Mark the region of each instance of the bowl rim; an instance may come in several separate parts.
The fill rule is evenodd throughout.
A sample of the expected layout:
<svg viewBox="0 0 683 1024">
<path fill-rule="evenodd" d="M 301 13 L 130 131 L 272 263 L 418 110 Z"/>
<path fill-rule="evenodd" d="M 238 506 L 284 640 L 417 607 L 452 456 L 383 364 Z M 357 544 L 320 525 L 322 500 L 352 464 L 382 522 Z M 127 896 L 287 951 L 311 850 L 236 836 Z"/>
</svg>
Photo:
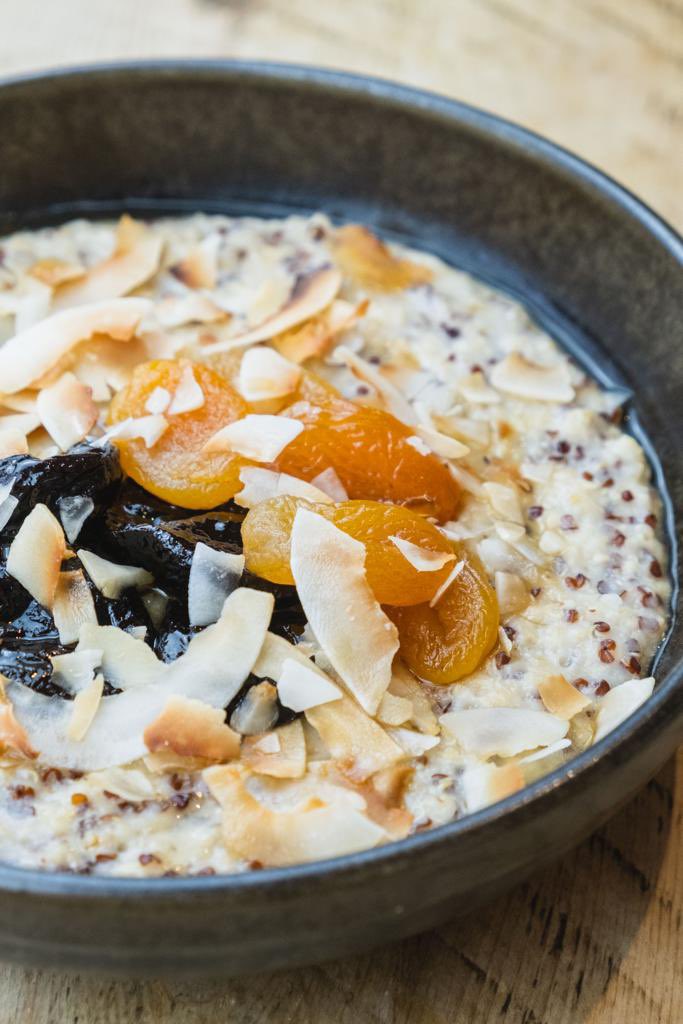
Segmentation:
<svg viewBox="0 0 683 1024">
<path fill-rule="evenodd" d="M 636 746 L 665 706 L 683 685 L 683 660 L 657 685 L 651 697 L 628 718 L 599 741 L 563 765 L 501 801 L 456 820 L 379 847 L 329 859 L 245 873 L 152 878 L 87 876 L 0 864 L 0 891 L 58 897 L 74 896 L 130 902 L 144 896 L 153 900 L 192 899 L 204 893 L 273 890 L 304 882 L 321 882 L 369 869 L 387 869 L 427 848 L 455 841 L 463 835 L 494 828 L 504 818 L 511 824 L 533 805 L 541 805 L 566 786 L 596 770 L 600 762 L 617 752 L 625 753 L 628 745 Z M 226 80 L 259 82 L 275 86 L 281 83 L 319 91 L 330 91 L 438 117 L 487 136 L 579 181 L 587 189 L 600 194 L 658 241 L 683 268 L 683 237 L 634 193 L 588 161 L 534 131 L 485 110 L 429 90 L 374 76 L 303 64 L 253 60 L 179 58 L 82 64 L 0 77 L 0 96 L 33 84 L 44 87 L 63 81 L 86 84 L 94 79 L 136 76 L 193 79 L 218 76 Z M 672 573 L 675 598 L 678 553 L 672 529 Z M 664 643 L 676 625 L 673 611 Z"/>
</svg>

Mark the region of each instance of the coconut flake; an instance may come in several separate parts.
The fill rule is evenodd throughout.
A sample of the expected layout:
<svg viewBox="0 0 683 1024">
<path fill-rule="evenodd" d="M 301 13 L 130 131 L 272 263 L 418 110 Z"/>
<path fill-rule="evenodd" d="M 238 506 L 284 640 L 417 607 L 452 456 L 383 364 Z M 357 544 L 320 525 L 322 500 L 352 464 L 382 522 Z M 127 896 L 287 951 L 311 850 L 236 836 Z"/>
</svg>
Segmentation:
<svg viewBox="0 0 683 1024">
<path fill-rule="evenodd" d="M 457 386 L 460 391 L 468 402 L 472 404 L 488 405 L 500 403 L 501 399 L 499 393 L 487 384 L 486 379 L 483 373 L 479 371 L 476 371 L 460 378 L 457 382 Z"/>
<path fill-rule="evenodd" d="M 289 395 L 296 390 L 301 376 L 301 369 L 273 349 L 265 346 L 250 347 L 243 355 L 240 367 L 237 389 L 248 402 L 264 401 Z"/>
<path fill-rule="evenodd" d="M 25 730 L 15 717 L 13 706 L 7 697 L 5 688 L 10 682 L 5 676 L 0 675 L 0 751 L 8 749 L 27 758 L 32 759 L 37 756 L 37 752 L 31 745 Z"/>
<path fill-rule="evenodd" d="M 552 714 L 568 720 L 591 704 L 591 700 L 582 694 L 562 675 L 552 675 L 539 682 L 538 687 L 539 694 L 546 709 Z"/>
<path fill-rule="evenodd" d="M 355 307 L 350 303 L 336 298 L 324 312 L 310 319 L 300 326 L 273 337 L 271 343 L 281 355 L 299 365 L 312 357 L 322 357 L 333 343 L 336 336 L 349 329 L 365 314 L 369 305 L 368 300 L 364 300 Z"/>
<path fill-rule="evenodd" d="M 132 688 L 146 686 L 158 680 L 165 669 L 164 663 L 159 660 L 153 650 L 145 643 L 128 632 L 115 626 L 103 626 L 88 621 L 81 627 L 77 651 L 79 653 L 84 650 L 97 650 L 101 652 L 100 664 L 106 680 L 118 688 L 126 690 Z"/>
<path fill-rule="evenodd" d="M 169 601 L 169 597 L 164 591 L 159 588 L 151 588 L 141 593 L 141 600 L 148 614 L 152 624 L 155 629 L 159 629 L 164 620 Z"/>
<path fill-rule="evenodd" d="M 524 776 L 516 763 L 498 766 L 492 764 L 481 763 L 467 765 L 460 778 L 460 784 L 467 812 L 471 813 L 504 799 L 523 788 L 525 784 Z"/>
<path fill-rule="evenodd" d="M 456 563 L 446 579 L 438 589 L 429 603 L 429 607 L 435 607 L 450 588 L 455 579 L 458 577 L 465 567 L 465 562 L 462 560 Z"/>
<path fill-rule="evenodd" d="M 95 670 L 101 666 L 103 654 L 103 650 L 88 649 L 84 648 L 64 654 L 51 656 L 52 672 L 51 681 L 69 693 L 76 694 L 92 681 L 95 675 Z"/>
<path fill-rule="evenodd" d="M 309 483 L 324 492 L 334 502 L 338 502 L 347 501 L 349 496 L 343 484 L 336 471 L 333 467 L 328 467 L 315 476 Z"/>
<path fill-rule="evenodd" d="M 469 455 L 470 449 L 459 441 L 430 426 L 419 424 L 414 427 L 419 438 L 427 447 L 429 453 L 433 453 L 441 458 L 456 459 Z"/>
<path fill-rule="evenodd" d="M 523 519 L 519 496 L 515 488 L 495 482 L 487 482 L 482 485 L 482 489 L 488 500 L 493 510 L 499 517 L 512 523 L 523 524 Z"/>
<path fill-rule="evenodd" d="M 205 626 L 216 622 L 220 616 L 226 599 L 238 586 L 244 570 L 245 560 L 244 556 L 212 548 L 202 542 L 198 542 L 194 550 L 189 574 L 188 601 L 189 621 L 192 626 Z"/>
<path fill-rule="evenodd" d="M 397 536 L 390 536 L 389 539 L 417 572 L 432 572 L 440 570 L 451 561 L 455 560 L 455 554 L 433 551 L 416 545 L 411 542 Z"/>
<path fill-rule="evenodd" d="M 379 722 L 386 726 L 395 727 L 403 725 L 411 720 L 414 711 L 412 701 L 387 691 L 383 696 L 378 709 L 376 716 Z"/>
<path fill-rule="evenodd" d="M 159 266 L 163 244 L 161 238 L 150 230 L 147 226 L 125 215 L 119 221 L 116 236 L 116 247 L 112 256 L 95 266 L 76 282 L 61 287 L 54 301 L 54 306 L 57 310 L 118 298 L 134 290 L 155 274 Z"/>
<path fill-rule="evenodd" d="M 264 736 L 249 736 L 244 739 L 241 754 L 241 761 L 248 768 L 258 774 L 279 778 L 302 778 L 306 770 L 306 747 L 301 720 L 296 720 Z"/>
<path fill-rule="evenodd" d="M 438 721 L 425 690 L 408 668 L 399 661 L 395 665 L 388 693 L 398 696 L 410 701 L 412 706 L 411 723 L 421 732 L 431 735 L 437 735 L 439 731 Z"/>
<path fill-rule="evenodd" d="M 338 700 L 308 709 L 305 713 L 307 721 L 317 731 L 331 756 L 337 760 L 342 771 L 354 781 L 361 782 L 376 772 L 388 767 L 405 757 L 404 749 L 376 722 L 371 718 L 349 697 L 343 696 Z"/>
<path fill-rule="evenodd" d="M 303 423 L 290 417 L 261 414 L 249 414 L 241 419 L 233 422 L 220 430 L 205 443 L 202 450 L 206 452 L 229 451 L 258 462 L 272 463 L 281 453 L 303 430 Z"/>
<path fill-rule="evenodd" d="M 491 374 L 491 382 L 495 388 L 520 398 L 540 401 L 568 403 L 574 400 L 575 392 L 570 382 L 566 364 L 558 363 L 553 366 L 541 366 L 528 361 L 521 353 L 513 352 L 493 367 Z"/>
<path fill-rule="evenodd" d="M 87 271 L 82 265 L 54 258 L 47 258 L 38 261 L 27 270 L 29 274 L 51 289 L 83 277 Z"/>
<path fill-rule="evenodd" d="M 52 609 L 54 621 L 59 634 L 60 643 L 66 645 L 77 642 L 83 625 L 87 623 L 97 624 L 97 615 L 91 591 L 81 570 L 60 572 Z"/>
<path fill-rule="evenodd" d="M 394 386 L 385 376 L 370 363 L 355 353 L 345 345 L 338 345 L 332 352 L 330 359 L 336 363 L 347 367 L 364 382 L 368 384 L 377 392 L 387 409 L 399 420 L 410 425 L 416 424 L 417 417 L 414 409 L 399 389 Z"/>
<path fill-rule="evenodd" d="M 643 679 L 635 679 L 624 682 L 615 686 L 599 701 L 594 742 L 598 741 L 619 725 L 638 709 L 652 694 L 655 682 L 653 676 Z"/>
<path fill-rule="evenodd" d="M 488 707 L 449 712 L 440 717 L 441 727 L 454 736 L 465 751 L 486 758 L 494 756 L 509 757 L 522 752 L 551 744 L 566 735 L 569 723 L 562 718 L 540 711 L 522 708 Z"/>
<path fill-rule="evenodd" d="M 335 669 L 364 709 L 371 714 L 375 712 L 391 678 L 391 665 L 398 648 L 398 634 L 396 628 L 381 609 L 367 582 L 365 574 L 365 546 L 319 515 L 302 508 L 297 511 L 292 528 L 290 564 L 300 601 L 314 634 Z"/>
<path fill-rule="evenodd" d="M 81 440 L 89 433 L 99 417 L 99 409 L 92 399 L 92 390 L 81 383 L 73 373 L 66 372 L 54 384 L 41 390 L 37 400 L 37 409 L 40 420 L 52 438 L 62 451 L 66 451 Z"/>
<path fill-rule="evenodd" d="M 292 328 L 319 313 L 333 301 L 341 285 L 341 274 L 335 269 L 327 267 L 315 271 L 297 280 L 288 300 L 280 310 L 252 329 L 240 335 L 206 346 L 203 351 L 209 354 L 246 346 L 265 341 Z"/>
<path fill-rule="evenodd" d="M 104 678 L 100 673 L 76 694 L 72 706 L 72 711 L 67 730 L 67 739 L 76 742 L 81 742 L 92 724 L 102 699 L 104 683 Z"/>
<path fill-rule="evenodd" d="M 524 757 L 519 759 L 518 764 L 521 765 L 536 762 L 570 747 L 572 744 L 570 738 L 564 738 L 550 745 Z"/>
<path fill-rule="evenodd" d="M 104 596 L 111 599 L 118 599 L 124 590 L 134 587 L 143 587 L 152 585 L 154 581 L 152 574 L 142 568 L 114 563 L 86 549 L 77 550 L 77 555 L 91 580 Z"/>
<path fill-rule="evenodd" d="M 20 434 L 24 435 L 28 435 L 35 431 L 40 425 L 40 417 L 33 411 L 28 413 L 19 413 L 0 416 L 0 434 L 9 431 L 16 431 Z"/>
<path fill-rule="evenodd" d="M 243 485 L 242 490 L 234 495 L 234 501 L 242 507 L 251 508 L 260 503 L 278 496 L 287 495 L 299 497 L 315 503 L 329 503 L 332 499 L 323 491 L 313 485 L 288 474 L 253 466 L 243 466 L 240 471 L 240 479 Z"/>
<path fill-rule="evenodd" d="M 200 757 L 216 762 L 224 762 L 240 756 L 240 736 L 225 723 L 225 713 L 223 709 L 213 707 L 200 701 L 180 696 L 172 696 L 167 701 L 162 712 L 146 728 L 143 735 L 144 741 L 150 752 L 170 751 L 184 757 Z"/>
<path fill-rule="evenodd" d="M 192 366 L 184 366 L 178 385 L 168 410 L 168 415 L 177 415 L 195 410 L 202 407 L 205 402 L 205 396 L 195 377 Z"/>
<path fill-rule="evenodd" d="M 12 489 L 16 478 L 12 478 L 5 483 L 0 485 L 0 533 L 8 523 L 19 503 L 18 499 L 11 494 Z"/>
<path fill-rule="evenodd" d="M 340 699 L 343 692 L 329 679 L 322 678 L 319 671 L 314 671 L 310 667 L 292 659 L 286 659 L 278 679 L 277 690 L 280 703 L 284 706 L 296 712 L 302 712 L 319 705 Z"/>
<path fill-rule="evenodd" d="M 218 270 L 217 257 L 221 239 L 217 233 L 206 237 L 188 250 L 184 258 L 170 268 L 172 274 L 190 288 L 197 289 L 205 288 L 210 290 L 216 287 Z"/>
<path fill-rule="evenodd" d="M 165 388 L 158 386 L 153 389 L 144 405 L 146 411 L 153 415 L 158 415 L 162 414 L 167 410 L 172 398 L 171 393 Z"/>
<path fill-rule="evenodd" d="M 213 323 L 226 320 L 230 315 L 208 297 L 200 293 L 192 292 L 182 296 L 168 296 L 157 303 L 155 309 L 157 318 L 163 327 L 174 328 L 196 323 Z"/>
<path fill-rule="evenodd" d="M 155 445 L 168 428 L 169 423 L 164 415 L 148 415 L 134 418 L 129 417 L 116 424 L 107 430 L 104 435 L 93 442 L 97 446 L 103 446 L 113 440 L 130 440 L 143 439 L 148 450 Z"/>
<path fill-rule="evenodd" d="M 57 312 L 24 331 L 17 334 L 0 347 L 0 375 L 3 391 L 10 394 L 24 389 L 43 376 L 80 342 L 87 340 L 95 334 L 105 334 L 118 341 L 128 341 L 134 334 L 141 320 L 153 307 L 148 300 L 137 298 L 121 298 L 82 306 Z"/>
<path fill-rule="evenodd" d="M 522 612 L 529 603 L 529 592 L 523 579 L 516 574 L 503 571 L 495 571 L 494 579 L 496 595 L 501 616 L 505 618 Z"/>
<path fill-rule="evenodd" d="M 284 638 L 268 631 L 253 670 L 256 676 L 272 679 L 277 682 L 280 678 L 285 664 L 287 660 L 292 660 L 316 673 L 324 680 L 329 680 L 328 676 L 301 650 L 301 646 L 292 644 Z"/>
<path fill-rule="evenodd" d="M 275 725 L 279 716 L 276 687 L 266 679 L 249 689 L 233 712 L 230 719 L 230 726 L 238 732 L 244 735 L 252 735 L 264 733 Z"/>
<path fill-rule="evenodd" d="M 71 545 L 75 542 L 85 522 L 94 510 L 94 502 L 89 496 L 66 496 L 59 499 L 57 503 L 59 511 L 60 520 L 68 541 Z"/>
<path fill-rule="evenodd" d="M 441 738 L 437 736 L 427 735 L 405 728 L 387 728 L 388 734 L 403 750 L 407 754 L 412 757 L 418 757 L 422 756 L 429 750 L 437 746 Z"/>
<path fill-rule="evenodd" d="M 25 433 L 17 428 L 0 429 L 0 460 L 15 455 L 28 454 L 28 441 Z"/>
<path fill-rule="evenodd" d="M 39 604 L 48 609 L 52 608 L 59 580 L 61 563 L 65 556 L 66 548 L 65 539 L 61 526 L 45 504 L 37 504 L 24 520 L 9 549 L 6 564 L 7 573 L 19 582 Z"/>
</svg>

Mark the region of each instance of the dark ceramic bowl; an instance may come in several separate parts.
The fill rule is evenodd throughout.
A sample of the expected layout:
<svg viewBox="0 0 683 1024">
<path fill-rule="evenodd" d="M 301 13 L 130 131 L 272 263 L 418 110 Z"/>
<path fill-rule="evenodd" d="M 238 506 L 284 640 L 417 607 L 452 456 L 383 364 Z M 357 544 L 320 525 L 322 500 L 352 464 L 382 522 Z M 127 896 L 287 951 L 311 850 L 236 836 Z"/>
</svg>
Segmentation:
<svg viewBox="0 0 683 1024">
<path fill-rule="evenodd" d="M 668 493 L 668 525 L 675 568 L 674 510 L 683 506 L 683 345 L 683 255 L 680 241 L 657 217 L 606 177 L 544 140 L 486 114 L 428 94 L 373 80 L 292 67 L 194 63 L 118 67 L 63 73 L 7 83 L 0 88 L 0 232 L 83 214 L 94 215 L 134 208 L 147 212 L 201 210 L 269 214 L 320 208 L 339 218 L 361 220 L 424 247 L 522 297 L 532 311 L 602 381 L 632 388 L 631 427 L 648 445 L 658 482 Z M 0 956 L 16 961 L 128 973 L 232 974 L 308 963 L 398 939 L 471 909 L 560 855 L 597 827 L 655 773 L 683 738 L 683 634 L 676 623 L 659 660 L 655 696 L 614 732 L 566 766 L 512 797 L 465 819 L 381 849 L 316 864 L 239 876 L 149 880 L 115 880 L 0 868 Z"/>
</svg>

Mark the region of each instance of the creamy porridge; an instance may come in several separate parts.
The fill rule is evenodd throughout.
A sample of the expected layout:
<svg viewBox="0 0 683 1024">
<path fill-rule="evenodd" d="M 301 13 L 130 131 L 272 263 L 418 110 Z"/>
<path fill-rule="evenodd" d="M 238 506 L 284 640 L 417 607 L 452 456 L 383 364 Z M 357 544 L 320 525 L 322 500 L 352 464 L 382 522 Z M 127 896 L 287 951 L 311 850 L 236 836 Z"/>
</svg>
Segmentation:
<svg viewBox="0 0 683 1024">
<path fill-rule="evenodd" d="M 143 224 L 126 217 L 117 224 L 81 221 L 6 238 L 0 245 L 0 859 L 17 865 L 108 875 L 205 874 L 291 864 L 373 847 L 465 815 L 517 791 L 605 735 L 651 695 L 650 664 L 666 629 L 670 589 L 659 502 L 642 448 L 620 425 L 623 394 L 600 389 L 513 301 L 424 253 L 381 244 L 362 227 L 334 228 L 323 215 L 278 221 L 198 215 Z"/>
</svg>

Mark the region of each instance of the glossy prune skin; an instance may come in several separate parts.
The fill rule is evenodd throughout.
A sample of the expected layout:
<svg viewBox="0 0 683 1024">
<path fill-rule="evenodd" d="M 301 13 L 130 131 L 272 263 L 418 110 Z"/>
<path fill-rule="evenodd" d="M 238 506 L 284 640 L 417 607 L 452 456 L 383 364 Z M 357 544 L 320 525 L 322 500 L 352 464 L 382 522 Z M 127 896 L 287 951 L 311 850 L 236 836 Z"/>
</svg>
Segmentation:
<svg viewBox="0 0 683 1024">
<path fill-rule="evenodd" d="M 0 649 L 0 673 L 12 681 L 21 683 L 46 696 L 68 697 L 65 691 L 51 681 L 52 673 L 51 655 L 67 653 L 67 648 L 61 646 L 58 642 L 46 644 L 44 639 L 38 643 L 24 644 L 14 647 L 3 645 Z"/>
</svg>

